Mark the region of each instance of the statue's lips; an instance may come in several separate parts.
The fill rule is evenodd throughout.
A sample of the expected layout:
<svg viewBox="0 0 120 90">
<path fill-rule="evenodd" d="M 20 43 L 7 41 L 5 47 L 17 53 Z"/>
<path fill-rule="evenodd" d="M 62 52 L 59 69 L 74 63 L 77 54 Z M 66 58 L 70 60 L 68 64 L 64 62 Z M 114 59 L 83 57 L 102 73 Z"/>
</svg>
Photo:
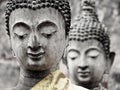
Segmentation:
<svg viewBox="0 0 120 90">
<path fill-rule="evenodd" d="M 41 59 L 44 55 L 46 53 L 41 52 L 39 53 L 27 53 L 29 58 L 33 60 L 37 60 L 37 61 Z"/>
<path fill-rule="evenodd" d="M 90 72 L 86 71 L 80 71 L 82 72 L 77 72 L 79 76 L 84 78 L 89 76 L 90 74 Z"/>
</svg>

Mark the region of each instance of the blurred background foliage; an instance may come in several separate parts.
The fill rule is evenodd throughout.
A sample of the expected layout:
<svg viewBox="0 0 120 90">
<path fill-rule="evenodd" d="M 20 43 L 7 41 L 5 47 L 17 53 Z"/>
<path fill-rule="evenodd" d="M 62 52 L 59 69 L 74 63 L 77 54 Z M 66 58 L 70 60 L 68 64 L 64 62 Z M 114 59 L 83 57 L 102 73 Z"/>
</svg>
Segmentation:
<svg viewBox="0 0 120 90">
<path fill-rule="evenodd" d="M 18 79 L 19 75 L 19 66 L 16 61 L 16 60 L 13 55 L 12 52 L 10 44 L 9 37 L 6 33 L 5 28 L 5 22 L 4 18 L 5 14 L 5 10 L 6 2 L 9 0 L 0 0 L 0 86 L 0 90 L 4 90 L 2 89 L 1 88 L 6 87 L 10 87 L 15 85 Z M 97 11 L 100 21 L 105 24 L 110 32 L 111 44 L 111 51 L 115 51 L 116 53 L 116 55 L 114 63 L 112 69 L 112 71 L 119 71 L 120 67 L 120 59 L 119 61 L 120 55 L 120 0 L 96 0 L 96 3 Z M 80 4 L 81 0 L 69 0 L 70 4 L 71 4 L 72 18 L 72 24 L 74 21 L 74 17 L 75 19 L 76 15 L 80 14 Z"/>
</svg>

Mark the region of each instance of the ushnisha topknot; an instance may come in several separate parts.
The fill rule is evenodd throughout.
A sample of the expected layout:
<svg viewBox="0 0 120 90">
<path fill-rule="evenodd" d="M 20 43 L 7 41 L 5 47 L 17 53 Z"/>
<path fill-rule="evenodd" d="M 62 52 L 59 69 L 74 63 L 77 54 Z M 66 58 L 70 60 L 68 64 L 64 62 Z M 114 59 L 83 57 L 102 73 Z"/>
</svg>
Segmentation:
<svg viewBox="0 0 120 90">
<path fill-rule="evenodd" d="M 66 33 L 67 35 L 70 29 L 71 15 L 70 6 L 68 1 L 66 0 L 9 0 L 9 3 L 8 1 L 7 6 L 5 16 L 6 29 L 8 33 L 8 35 L 10 35 L 9 28 L 9 17 L 12 11 L 16 10 L 14 9 L 22 8 L 20 9 L 24 8 L 28 8 L 34 10 L 40 9 L 43 8 L 48 8 L 50 7 L 55 9 L 59 11 L 62 15 L 64 17 L 66 30 Z"/>
<path fill-rule="evenodd" d="M 100 22 L 96 13 L 95 5 L 95 1 L 93 0 L 82 0 L 81 4 L 81 8 L 82 8 L 80 16 L 77 16 L 77 17 L 71 27 L 69 34 L 69 41 L 74 40 L 81 41 L 85 41 L 90 39 L 94 39 L 100 41 L 102 43 L 106 56 L 109 57 L 110 49 L 110 39 L 108 33 L 109 35 L 108 31 L 104 25 L 100 23 Z"/>
</svg>

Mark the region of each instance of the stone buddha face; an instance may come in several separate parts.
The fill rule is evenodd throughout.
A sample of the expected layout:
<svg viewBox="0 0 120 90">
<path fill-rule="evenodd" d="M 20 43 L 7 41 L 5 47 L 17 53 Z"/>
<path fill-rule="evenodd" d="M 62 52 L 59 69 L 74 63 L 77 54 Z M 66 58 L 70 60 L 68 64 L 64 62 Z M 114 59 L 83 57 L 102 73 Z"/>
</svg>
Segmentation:
<svg viewBox="0 0 120 90">
<path fill-rule="evenodd" d="M 89 88 L 95 84 L 99 83 L 102 79 L 103 75 L 108 69 L 107 69 L 110 63 L 110 60 L 107 60 L 103 47 L 103 46 L 99 41 L 95 40 L 91 39 L 93 40 L 87 40 L 83 42 L 79 41 L 75 40 L 77 41 L 69 41 L 69 44 L 67 48 L 67 64 L 69 75 L 69 76 L 71 80 L 74 84 L 83 86 L 87 88 Z"/>
<path fill-rule="evenodd" d="M 14 53 L 20 64 L 23 69 L 34 70 L 38 71 L 45 70 L 49 69 L 53 67 L 58 63 L 62 56 L 65 46 L 66 42 L 65 33 L 65 23 L 63 18 L 61 14 L 56 10 L 52 8 L 45 8 L 37 10 L 26 9 L 24 8 L 22 9 L 17 9 L 12 12 L 10 16 L 9 24 L 10 30 L 10 36 L 12 48 L 14 52 Z"/>
</svg>

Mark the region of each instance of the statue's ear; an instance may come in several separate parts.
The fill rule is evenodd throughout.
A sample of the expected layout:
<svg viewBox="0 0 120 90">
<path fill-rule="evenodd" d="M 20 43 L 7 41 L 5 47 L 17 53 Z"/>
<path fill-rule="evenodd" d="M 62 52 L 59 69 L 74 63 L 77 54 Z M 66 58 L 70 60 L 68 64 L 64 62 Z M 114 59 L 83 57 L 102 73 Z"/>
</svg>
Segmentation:
<svg viewBox="0 0 120 90">
<path fill-rule="evenodd" d="M 115 56 L 115 52 L 110 52 L 109 58 L 110 60 L 110 64 L 112 67 L 112 65 L 114 61 Z"/>
<path fill-rule="evenodd" d="M 69 39 L 67 35 L 66 36 L 66 48 L 65 49 L 68 47 Z"/>
<path fill-rule="evenodd" d="M 112 65 L 114 61 L 115 56 L 115 52 L 110 52 L 109 59 L 108 57 L 107 63 L 107 67 L 106 74 L 109 74 L 109 72 L 111 69 Z"/>
<path fill-rule="evenodd" d="M 12 54 L 15 58 L 15 54 L 13 48 L 12 44 L 13 46 L 11 36 L 9 36 L 9 39 L 11 48 L 10 48 L 12 52 Z"/>
<path fill-rule="evenodd" d="M 67 65 L 67 47 L 66 47 L 63 54 L 62 59 L 63 64 Z"/>
</svg>

